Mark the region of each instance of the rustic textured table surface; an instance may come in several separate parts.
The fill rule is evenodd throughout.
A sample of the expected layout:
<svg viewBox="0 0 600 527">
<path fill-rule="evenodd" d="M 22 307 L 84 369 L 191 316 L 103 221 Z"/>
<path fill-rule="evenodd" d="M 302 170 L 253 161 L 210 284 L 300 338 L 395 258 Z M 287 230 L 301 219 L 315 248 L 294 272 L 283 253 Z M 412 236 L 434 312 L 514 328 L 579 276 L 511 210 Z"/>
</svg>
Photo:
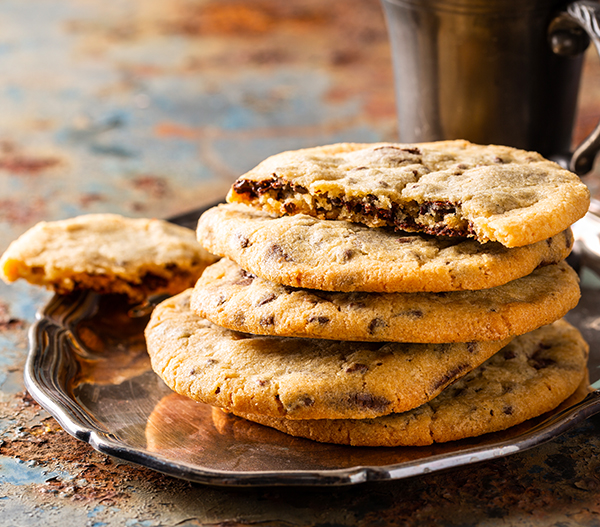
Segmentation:
<svg viewBox="0 0 600 527">
<path fill-rule="evenodd" d="M 282 150 L 340 141 L 395 140 L 396 124 L 390 56 L 382 13 L 378 1 L 254 0 L 4 0 L 0 5 L 0 251 L 35 222 L 94 212 L 116 212 L 131 216 L 169 216 L 221 198 L 235 177 L 269 155 Z M 260 525 L 600 525 L 600 418 L 593 418 L 555 441 L 518 455 L 412 479 L 339 488 L 281 488 L 227 489 L 188 483 L 106 457 L 68 435 L 25 391 L 22 376 L 27 350 L 27 329 L 50 294 L 20 282 L 10 286 L 0 284 L 0 525 L 121 525 L 125 526 Z M 600 69 L 593 54 L 587 61 L 576 140 L 584 136 L 600 117 Z M 586 180 L 596 196 L 598 176 L 592 173 Z"/>
</svg>

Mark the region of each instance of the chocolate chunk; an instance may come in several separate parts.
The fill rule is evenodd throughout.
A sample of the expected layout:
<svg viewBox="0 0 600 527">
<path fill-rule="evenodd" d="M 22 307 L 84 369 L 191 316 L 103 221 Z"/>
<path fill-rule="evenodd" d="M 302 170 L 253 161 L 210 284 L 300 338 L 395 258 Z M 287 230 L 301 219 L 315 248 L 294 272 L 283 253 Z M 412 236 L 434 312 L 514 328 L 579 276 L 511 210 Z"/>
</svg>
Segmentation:
<svg viewBox="0 0 600 527">
<path fill-rule="evenodd" d="M 217 299 L 216 304 L 217 307 L 223 305 L 227 300 L 227 299 L 224 294 L 220 294 Z"/>
<path fill-rule="evenodd" d="M 346 368 L 345 371 L 347 373 L 353 373 L 357 372 L 362 373 L 368 371 L 368 366 L 364 364 L 358 363 L 353 363 L 353 364 Z"/>
<path fill-rule="evenodd" d="M 242 286 L 246 286 L 251 284 L 254 280 L 256 276 L 240 268 L 239 277 L 234 283 L 234 284 Z"/>
<path fill-rule="evenodd" d="M 434 393 L 440 388 L 447 386 L 451 382 L 460 377 L 462 373 L 470 368 L 470 364 L 463 364 L 457 366 L 453 369 L 446 373 L 440 378 L 435 382 L 431 385 L 430 393 Z"/>
<path fill-rule="evenodd" d="M 309 407 L 314 405 L 314 400 L 312 397 L 308 396 L 301 398 L 300 402 L 302 406 Z"/>
<path fill-rule="evenodd" d="M 572 231 L 569 229 L 567 229 L 565 239 L 566 237 L 566 247 L 568 248 L 572 246 L 574 242 L 574 239 Z"/>
<path fill-rule="evenodd" d="M 510 360 L 516 357 L 516 354 L 514 350 L 512 349 L 505 349 L 503 353 L 503 356 L 505 360 Z"/>
<path fill-rule="evenodd" d="M 293 214 L 296 210 L 296 205 L 292 202 L 286 202 L 284 205 L 284 210 L 289 214 Z"/>
<path fill-rule="evenodd" d="M 389 400 L 381 396 L 377 396 L 367 393 L 357 393 L 349 396 L 347 402 L 350 407 L 358 407 L 364 409 L 370 409 L 378 411 L 384 411 L 391 403 Z"/>
<path fill-rule="evenodd" d="M 326 324 L 330 321 L 329 317 L 323 316 L 310 316 L 307 321 L 309 323 L 317 323 L 321 325 L 325 325 Z"/>
<path fill-rule="evenodd" d="M 556 363 L 554 360 L 549 358 L 538 357 L 536 358 L 532 357 L 528 362 L 528 364 L 537 370 L 539 370 L 550 366 Z"/>
<path fill-rule="evenodd" d="M 351 260 L 355 253 L 355 251 L 351 249 L 345 249 L 342 253 L 342 260 L 343 262 L 347 262 Z"/>
<path fill-rule="evenodd" d="M 508 405 L 503 408 L 503 413 L 507 415 L 512 415 L 513 413 L 513 407 L 509 405 Z"/>
<path fill-rule="evenodd" d="M 375 318 L 373 319 L 372 319 L 368 326 L 368 330 L 371 335 L 379 328 L 383 328 L 387 327 L 387 324 L 383 319 L 379 318 Z"/>
<path fill-rule="evenodd" d="M 257 302 L 257 307 L 259 307 L 271 302 L 277 298 L 277 295 L 274 293 L 270 293 Z"/>
<path fill-rule="evenodd" d="M 250 240 L 243 234 L 241 233 L 237 233 L 236 236 L 239 242 L 242 249 L 249 247 L 251 244 Z"/>
<path fill-rule="evenodd" d="M 277 244 L 272 244 L 268 249 L 266 254 L 266 258 L 279 260 L 281 261 L 292 262 L 293 260 L 284 250 L 281 246 Z"/>
<path fill-rule="evenodd" d="M 275 319 L 274 315 L 270 315 L 262 317 L 259 321 L 259 324 L 263 327 L 273 326 L 275 323 Z"/>
</svg>

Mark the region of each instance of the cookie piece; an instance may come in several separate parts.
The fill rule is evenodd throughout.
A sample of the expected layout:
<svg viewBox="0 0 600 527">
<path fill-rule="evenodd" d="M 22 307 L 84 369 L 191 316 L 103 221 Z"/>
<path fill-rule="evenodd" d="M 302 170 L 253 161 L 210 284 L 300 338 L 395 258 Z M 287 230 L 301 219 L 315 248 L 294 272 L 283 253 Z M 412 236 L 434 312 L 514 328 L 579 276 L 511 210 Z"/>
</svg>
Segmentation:
<svg viewBox="0 0 600 527">
<path fill-rule="evenodd" d="M 559 319 L 576 306 L 580 297 L 579 280 L 575 271 L 565 262 L 539 268 L 529 275 L 494 288 L 477 291 L 460 291 L 444 293 L 340 293 L 290 288 L 256 277 L 229 260 L 222 259 L 205 270 L 192 291 L 191 309 L 216 324 L 232 330 L 256 334 L 306 338 L 429 343 L 465 342 L 502 339 L 522 334 Z"/>
<path fill-rule="evenodd" d="M 200 243 L 213 253 L 230 259 L 257 276 L 288 286 L 334 291 L 398 292 L 476 290 L 494 287 L 529 274 L 539 266 L 558 262 L 567 257 L 573 245 L 572 231 L 568 229 L 548 239 L 527 246 L 509 249 L 496 242 L 481 244 L 472 239 L 430 236 L 417 233 L 395 232 L 389 229 L 377 229 L 344 221 L 322 220 L 303 214 L 274 218 L 266 213 L 243 205 L 228 204 L 215 207 L 203 214 L 199 220 L 197 232 Z"/>
<path fill-rule="evenodd" d="M 577 389 L 586 373 L 588 347 L 578 330 L 563 320 L 517 338 L 479 367 L 467 374 L 426 404 L 407 412 L 388 415 L 374 419 L 354 420 L 293 420 L 234 412 L 247 419 L 272 427 L 289 434 L 318 441 L 359 446 L 421 446 L 472 437 L 505 429 L 554 409 Z"/>
<path fill-rule="evenodd" d="M 9 283 L 22 278 L 33 284 L 45 286 L 60 294 L 65 294 L 77 289 L 90 289 L 100 293 L 123 293 L 133 301 L 140 301 L 152 294 L 175 294 L 193 285 L 206 266 L 218 260 L 198 244 L 192 230 L 157 219 L 133 219 L 114 214 L 91 214 L 59 221 L 39 223 L 12 242 L 0 259 L 0 277 Z"/>
<path fill-rule="evenodd" d="M 189 305 L 191 290 L 164 301 L 155 308 L 145 334 L 153 369 L 171 389 L 190 398 L 235 412 L 260 413 L 265 415 L 297 419 L 348 418 L 367 418 L 410 409 L 422 404 L 436 395 L 446 386 L 478 365 L 500 349 L 508 341 L 427 345 L 423 344 L 368 343 L 258 336 L 228 330 L 215 325 L 193 313 Z"/>
<path fill-rule="evenodd" d="M 464 140 L 406 144 L 381 143 L 371 144 L 344 143 L 281 153 L 267 159 L 235 182 L 227 197 L 228 201 L 246 203 L 277 215 L 304 213 L 324 219 L 338 219 L 362 223 L 371 227 L 387 226 L 406 231 L 424 232 L 435 235 L 472 237 L 481 242 L 497 241 L 508 247 L 528 245 L 558 234 L 584 215 L 589 205 L 589 191 L 577 176 L 536 153 L 498 145 L 475 145 Z"/>
</svg>

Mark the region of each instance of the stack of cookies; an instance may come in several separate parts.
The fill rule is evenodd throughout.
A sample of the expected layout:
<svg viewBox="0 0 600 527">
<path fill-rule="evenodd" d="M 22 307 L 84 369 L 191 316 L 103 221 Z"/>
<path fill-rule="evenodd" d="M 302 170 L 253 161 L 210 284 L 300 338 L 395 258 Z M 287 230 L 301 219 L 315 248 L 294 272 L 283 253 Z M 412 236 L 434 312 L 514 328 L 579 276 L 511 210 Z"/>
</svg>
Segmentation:
<svg viewBox="0 0 600 527">
<path fill-rule="evenodd" d="M 223 259 L 207 268 L 193 289 L 162 302 L 155 310 L 145 333 L 154 370 L 177 392 L 252 421 L 295 435 L 325 442 L 369 446 L 422 445 L 470 437 L 507 428 L 557 407 L 584 381 L 588 348 L 577 330 L 560 319 L 579 302 L 578 275 L 564 261 L 574 243 L 569 226 L 587 212 L 590 194 L 578 177 L 534 153 L 506 147 L 475 145 L 462 140 L 416 144 L 340 144 L 279 154 L 268 159 L 234 183 L 226 203 L 209 210 L 200 218 L 197 234 L 201 245 Z"/>
</svg>

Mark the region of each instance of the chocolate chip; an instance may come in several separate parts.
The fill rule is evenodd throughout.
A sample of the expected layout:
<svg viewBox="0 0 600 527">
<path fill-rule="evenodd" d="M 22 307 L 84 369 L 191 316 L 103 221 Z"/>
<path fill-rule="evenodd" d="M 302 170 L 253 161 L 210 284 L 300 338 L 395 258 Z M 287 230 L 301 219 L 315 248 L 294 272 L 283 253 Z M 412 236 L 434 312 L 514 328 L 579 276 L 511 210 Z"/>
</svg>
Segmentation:
<svg viewBox="0 0 600 527">
<path fill-rule="evenodd" d="M 304 397 L 298 402 L 300 402 L 302 406 L 309 407 L 314 405 L 314 400 L 312 397 L 308 396 Z"/>
<path fill-rule="evenodd" d="M 513 413 L 513 407 L 509 405 L 503 408 L 503 413 L 507 415 L 512 415 Z"/>
<path fill-rule="evenodd" d="M 323 316 L 310 316 L 307 321 L 309 323 L 317 323 L 321 325 L 325 325 L 326 324 L 330 321 L 329 317 Z"/>
<path fill-rule="evenodd" d="M 290 262 L 294 260 L 284 251 L 284 250 L 281 246 L 277 244 L 272 244 L 268 249 L 266 255 L 267 258 Z"/>
<path fill-rule="evenodd" d="M 218 395 L 220 392 L 220 387 L 217 387 L 214 393 L 216 395 Z"/>
<path fill-rule="evenodd" d="M 474 353 L 476 352 L 478 348 L 478 344 L 475 342 L 468 342 L 467 345 L 467 351 L 470 353 Z"/>
<path fill-rule="evenodd" d="M 245 323 L 245 316 L 244 312 L 240 311 L 238 311 L 234 316 L 234 324 L 238 326 L 244 325 Z"/>
<path fill-rule="evenodd" d="M 372 409 L 378 411 L 384 410 L 391 404 L 389 400 L 384 397 L 380 396 L 375 396 L 371 394 L 367 393 L 356 393 L 348 397 L 348 402 L 349 406 L 354 407 L 365 409 Z"/>
<path fill-rule="evenodd" d="M 291 202 L 288 202 L 284 204 L 284 210 L 289 214 L 293 214 L 296 210 L 296 206 L 295 204 Z"/>
<path fill-rule="evenodd" d="M 277 295 L 274 293 L 270 293 L 257 302 L 257 307 L 259 307 L 271 302 L 277 298 Z"/>
<path fill-rule="evenodd" d="M 574 241 L 574 239 L 572 231 L 569 229 L 567 229 L 565 233 L 566 245 L 567 248 L 569 248 L 573 245 Z"/>
<path fill-rule="evenodd" d="M 362 373 L 368 371 L 368 366 L 364 364 L 358 363 L 353 363 L 353 364 L 346 368 L 345 371 L 347 373 L 353 373 L 357 372 Z"/>
<path fill-rule="evenodd" d="M 239 242 L 242 249 L 249 247 L 251 244 L 250 240 L 243 234 L 241 233 L 237 233 L 236 236 Z"/>
<path fill-rule="evenodd" d="M 376 182 L 378 183 L 379 187 L 384 188 L 389 188 L 390 186 L 387 182 L 383 181 L 379 180 L 381 181 Z"/>
<path fill-rule="evenodd" d="M 259 324 L 263 327 L 273 326 L 275 323 L 275 319 L 274 315 L 270 315 L 262 317 L 259 321 Z"/>
<path fill-rule="evenodd" d="M 509 348 L 510 349 L 505 349 L 503 353 L 503 356 L 505 360 L 510 360 L 516 357 L 516 354 L 514 350 Z"/>
<path fill-rule="evenodd" d="M 269 380 L 265 380 L 259 379 L 257 382 L 257 384 L 262 387 L 263 387 L 269 384 L 270 382 Z"/>
<path fill-rule="evenodd" d="M 217 307 L 223 305 L 227 300 L 227 299 L 224 294 L 219 294 L 218 299 L 217 297 L 216 305 Z"/>
<path fill-rule="evenodd" d="M 379 318 L 375 318 L 373 319 L 372 319 L 368 326 L 368 330 L 371 335 L 379 328 L 383 328 L 387 327 L 387 324 L 383 319 Z"/>
<path fill-rule="evenodd" d="M 430 393 L 436 392 L 437 390 L 446 386 L 451 382 L 459 377 L 461 373 L 470 368 L 470 364 L 463 364 L 457 366 L 445 374 L 431 385 Z"/>
<path fill-rule="evenodd" d="M 543 369 L 552 365 L 556 363 L 553 359 L 540 357 L 536 358 L 532 357 L 528 362 L 528 364 L 537 370 Z"/>
<path fill-rule="evenodd" d="M 342 253 L 342 260 L 343 262 L 347 262 L 350 260 L 351 260 L 355 253 L 355 251 L 351 249 L 345 249 Z"/>
<path fill-rule="evenodd" d="M 251 284 L 254 280 L 256 276 L 248 272 L 243 269 L 240 269 L 239 274 L 239 278 L 233 282 L 235 283 L 234 284 L 242 286 L 246 286 Z"/>
</svg>

